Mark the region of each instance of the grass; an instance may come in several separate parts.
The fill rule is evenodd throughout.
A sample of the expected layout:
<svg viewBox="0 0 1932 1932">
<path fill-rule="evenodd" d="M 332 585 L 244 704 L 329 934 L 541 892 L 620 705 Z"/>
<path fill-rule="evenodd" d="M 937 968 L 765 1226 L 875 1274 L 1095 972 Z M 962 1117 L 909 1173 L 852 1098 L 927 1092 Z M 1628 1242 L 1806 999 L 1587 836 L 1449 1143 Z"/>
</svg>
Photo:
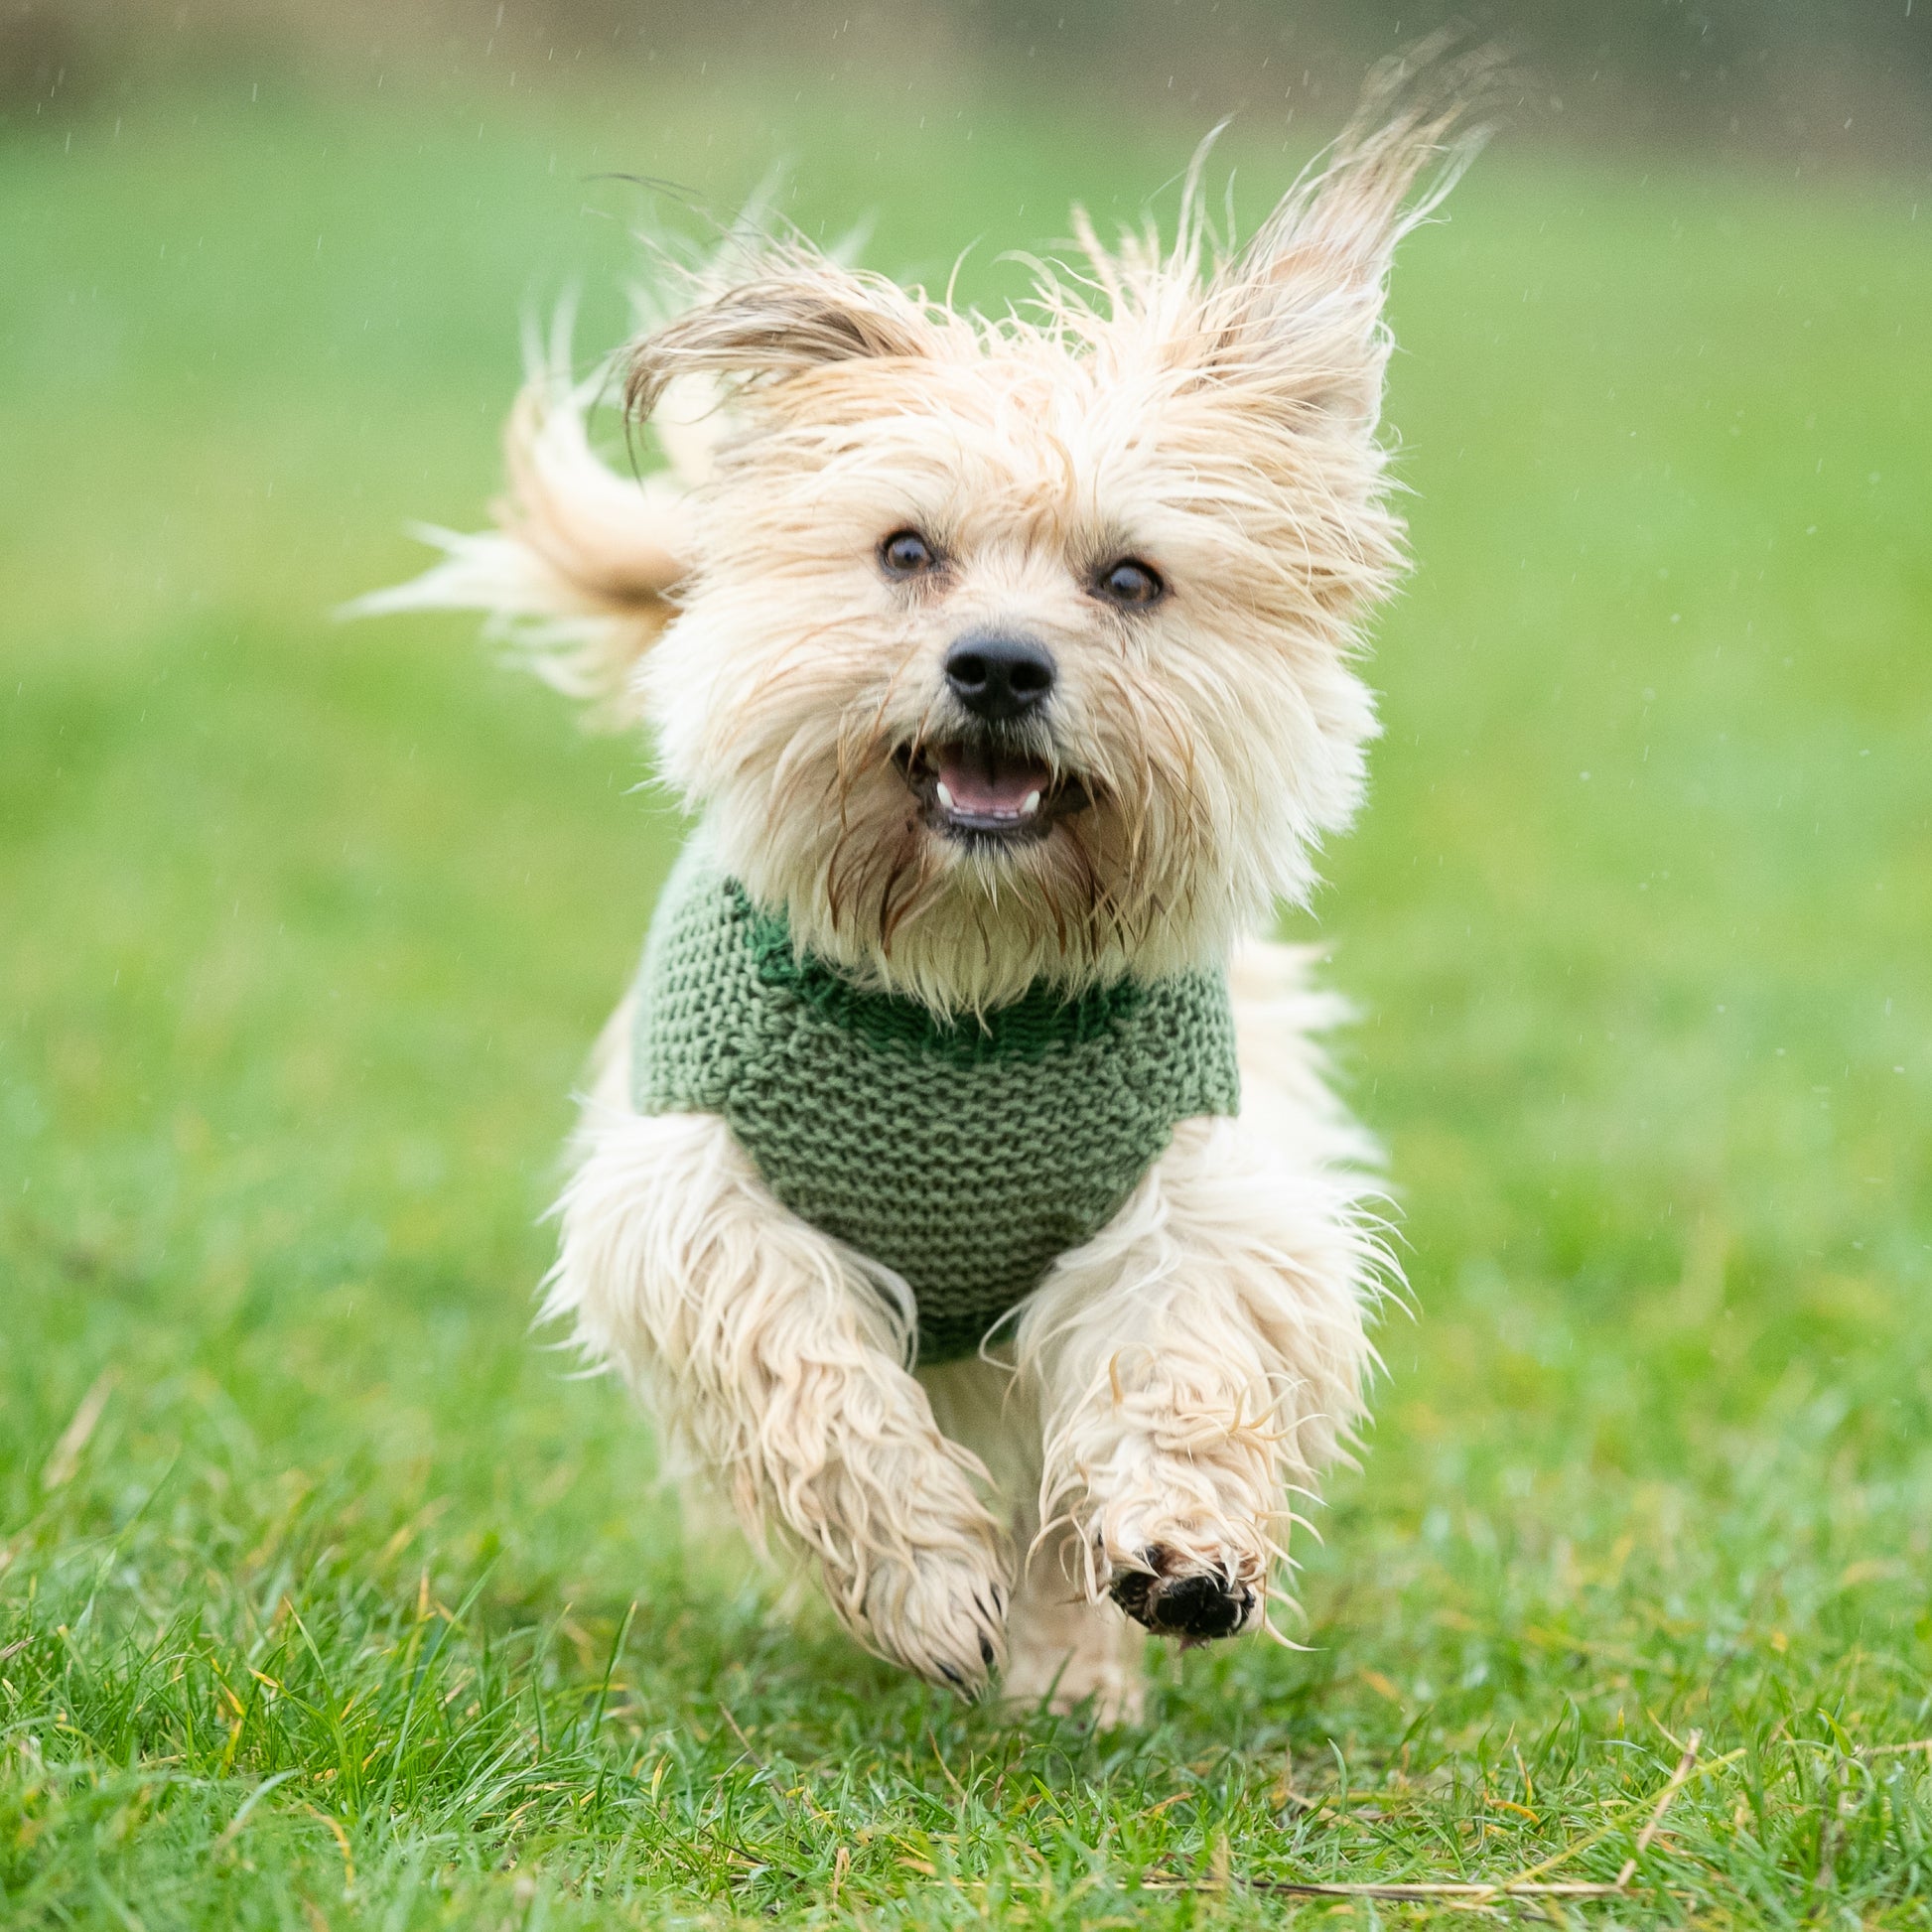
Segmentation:
<svg viewBox="0 0 1932 1932">
<path fill-rule="evenodd" d="M 214 75 L 201 94 L 9 137 L 0 154 L 3 623 L 0 642 L 0 1920 L 16 1926 L 541 1926 L 765 1919 L 828 1924 L 1240 1924 L 1330 1912 L 1257 1880 L 1614 1876 L 1694 1727 L 1706 1740 L 1617 1923 L 1932 1923 L 1932 1766 L 1900 1745 L 1932 1733 L 1931 975 L 1927 972 L 1932 446 L 1922 357 L 1932 253 L 1908 196 L 1491 157 L 1402 266 L 1395 398 L 1421 570 L 1377 649 L 1388 724 L 1364 826 L 1331 852 L 1318 925 L 1364 1015 L 1345 1051 L 1354 1098 L 1393 1149 L 1419 1314 L 1393 1320 L 1372 1450 L 1306 1549 L 1304 1651 L 1247 1644 L 1163 1661 L 1145 1731 L 1004 1724 L 889 1674 L 728 1563 L 681 1555 L 642 1427 L 610 1386 L 573 1381 L 527 1328 L 574 1071 L 633 952 L 676 832 L 626 746 L 582 738 L 555 701 L 487 664 L 463 625 L 334 627 L 332 606 L 410 567 L 404 518 L 474 519 L 491 483 L 519 305 L 582 276 L 594 333 L 612 329 L 635 193 L 597 170 L 677 175 L 729 200 L 789 147 L 807 224 L 878 208 L 872 259 L 932 274 L 969 240 L 1054 233 L 1071 195 L 1124 214 L 1171 174 L 1192 133 L 987 111 L 915 125 L 917 103 L 797 104 L 749 88 L 675 101 L 265 98 Z M 1287 165 L 1257 132 L 1237 149 L 1251 202 Z M 1352 1902 L 1361 1922 L 1436 1909 Z"/>
</svg>

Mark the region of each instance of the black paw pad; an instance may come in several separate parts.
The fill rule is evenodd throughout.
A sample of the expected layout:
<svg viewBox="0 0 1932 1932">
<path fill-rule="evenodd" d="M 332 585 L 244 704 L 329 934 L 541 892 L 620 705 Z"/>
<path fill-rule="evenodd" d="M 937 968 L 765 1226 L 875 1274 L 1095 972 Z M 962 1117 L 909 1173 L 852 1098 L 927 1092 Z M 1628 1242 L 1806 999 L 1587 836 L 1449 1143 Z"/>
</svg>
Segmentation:
<svg viewBox="0 0 1932 1932">
<path fill-rule="evenodd" d="M 1253 1591 L 1216 1575 L 1195 1573 L 1177 1576 L 1159 1575 L 1159 1566 L 1167 1559 L 1164 1551 L 1146 1553 L 1155 1570 L 1124 1573 L 1112 1585 L 1111 1595 L 1125 1613 L 1157 1634 L 1180 1638 L 1185 1642 L 1199 1642 L 1231 1635 L 1243 1625 L 1253 1608 Z"/>
</svg>

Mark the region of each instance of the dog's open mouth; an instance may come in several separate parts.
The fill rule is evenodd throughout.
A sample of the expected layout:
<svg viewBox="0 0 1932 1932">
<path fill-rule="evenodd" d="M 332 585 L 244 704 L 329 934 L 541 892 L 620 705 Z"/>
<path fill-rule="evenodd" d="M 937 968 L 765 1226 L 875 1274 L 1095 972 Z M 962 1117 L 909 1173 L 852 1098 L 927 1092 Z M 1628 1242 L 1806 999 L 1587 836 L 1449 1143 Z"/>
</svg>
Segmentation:
<svg viewBox="0 0 1932 1932">
<path fill-rule="evenodd" d="M 1043 759 L 984 743 L 961 743 L 902 749 L 896 758 L 906 783 L 920 803 L 929 827 L 967 842 L 1022 842 L 1045 837 L 1057 821 L 1087 806 L 1088 794 L 1077 778 L 1054 772 Z"/>
</svg>

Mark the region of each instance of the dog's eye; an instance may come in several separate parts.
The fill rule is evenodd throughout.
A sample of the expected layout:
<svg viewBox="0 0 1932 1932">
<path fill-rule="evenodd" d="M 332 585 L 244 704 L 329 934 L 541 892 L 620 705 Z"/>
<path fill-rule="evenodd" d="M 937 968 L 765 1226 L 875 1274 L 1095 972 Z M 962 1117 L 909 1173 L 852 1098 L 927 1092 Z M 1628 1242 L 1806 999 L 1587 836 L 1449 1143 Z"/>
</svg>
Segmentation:
<svg viewBox="0 0 1932 1932">
<path fill-rule="evenodd" d="M 929 573 L 938 567 L 939 559 L 931 544 L 916 530 L 902 529 L 887 537 L 879 548 L 881 564 L 889 576 L 896 578 L 909 578 Z"/>
<path fill-rule="evenodd" d="M 1161 577 L 1151 566 L 1131 557 L 1115 563 L 1102 572 L 1096 583 L 1096 590 L 1111 603 L 1128 607 L 1152 605 L 1164 595 L 1166 587 Z"/>
</svg>

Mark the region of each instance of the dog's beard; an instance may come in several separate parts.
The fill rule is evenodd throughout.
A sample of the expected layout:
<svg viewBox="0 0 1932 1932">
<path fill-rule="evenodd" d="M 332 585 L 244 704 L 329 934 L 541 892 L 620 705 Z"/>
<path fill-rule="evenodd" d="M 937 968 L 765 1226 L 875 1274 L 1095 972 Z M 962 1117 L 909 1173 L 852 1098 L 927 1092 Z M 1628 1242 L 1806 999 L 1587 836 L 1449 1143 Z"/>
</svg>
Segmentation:
<svg viewBox="0 0 1932 1932">
<path fill-rule="evenodd" d="M 1172 971 L 1220 941 L 1233 918 L 1226 892 L 1202 894 L 1200 880 L 1214 876 L 1207 810 L 1192 788 L 1192 761 L 1099 742 L 1070 749 L 1041 729 L 1001 734 L 924 716 L 907 725 L 889 723 L 878 703 L 850 705 L 829 743 L 814 745 L 809 730 L 795 733 L 762 786 L 750 759 L 720 800 L 716 821 L 728 861 L 759 898 L 786 906 L 798 941 L 871 983 L 909 993 L 940 1011 L 975 1011 L 1007 1002 L 1041 980 L 1073 993 L 1133 970 Z"/>
</svg>

